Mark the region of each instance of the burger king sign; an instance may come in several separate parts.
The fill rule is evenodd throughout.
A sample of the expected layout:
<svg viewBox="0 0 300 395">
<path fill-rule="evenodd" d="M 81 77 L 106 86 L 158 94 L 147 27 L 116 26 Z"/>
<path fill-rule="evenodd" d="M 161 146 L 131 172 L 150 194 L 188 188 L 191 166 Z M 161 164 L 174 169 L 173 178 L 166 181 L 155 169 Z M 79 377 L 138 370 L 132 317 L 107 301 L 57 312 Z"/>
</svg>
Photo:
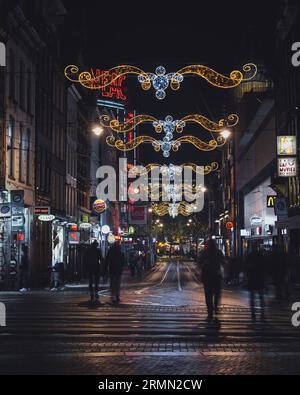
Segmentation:
<svg viewBox="0 0 300 395">
<path fill-rule="evenodd" d="M 93 205 L 93 209 L 95 213 L 100 214 L 106 210 L 106 203 L 105 201 L 101 199 L 98 199 L 94 201 Z"/>
</svg>

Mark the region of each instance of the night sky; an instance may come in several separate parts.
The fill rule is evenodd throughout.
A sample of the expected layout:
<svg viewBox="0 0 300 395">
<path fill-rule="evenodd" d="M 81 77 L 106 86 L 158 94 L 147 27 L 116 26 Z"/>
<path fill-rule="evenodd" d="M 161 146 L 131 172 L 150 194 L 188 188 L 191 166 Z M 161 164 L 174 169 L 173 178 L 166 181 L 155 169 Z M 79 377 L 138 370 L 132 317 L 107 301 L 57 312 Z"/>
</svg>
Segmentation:
<svg viewBox="0 0 300 395">
<path fill-rule="evenodd" d="M 179 3 L 174 1 L 146 2 L 127 1 L 121 2 L 86 0 L 80 3 L 66 0 L 68 33 L 72 32 L 72 47 L 74 51 L 82 51 L 87 67 L 98 67 L 104 70 L 121 64 L 131 64 L 153 73 L 158 65 L 163 65 L 169 73 L 189 64 L 204 64 L 226 75 L 233 69 L 240 68 L 245 63 L 263 61 L 267 67 L 272 67 L 273 32 L 282 1 L 188 1 Z M 136 109 L 138 113 L 151 114 L 161 119 L 170 114 L 176 119 L 192 113 L 201 113 L 214 121 L 220 119 L 225 113 L 233 112 L 230 96 L 230 92 L 214 88 L 199 78 L 188 77 L 183 81 L 180 91 L 174 92 L 169 88 L 165 99 L 161 101 L 156 99 L 154 90 L 142 91 L 135 77 L 127 77 L 130 106 Z M 174 163 L 192 160 L 200 164 L 208 162 L 215 157 L 215 153 L 205 154 L 186 144 L 177 154 L 171 154 L 170 161 Z M 145 161 L 162 161 L 163 157 L 143 148 L 142 155 Z M 145 134 L 153 134 L 149 126 L 141 130 Z M 185 128 L 185 133 L 192 134 L 194 130 Z M 68 63 L 75 63 L 71 53 Z"/>
</svg>

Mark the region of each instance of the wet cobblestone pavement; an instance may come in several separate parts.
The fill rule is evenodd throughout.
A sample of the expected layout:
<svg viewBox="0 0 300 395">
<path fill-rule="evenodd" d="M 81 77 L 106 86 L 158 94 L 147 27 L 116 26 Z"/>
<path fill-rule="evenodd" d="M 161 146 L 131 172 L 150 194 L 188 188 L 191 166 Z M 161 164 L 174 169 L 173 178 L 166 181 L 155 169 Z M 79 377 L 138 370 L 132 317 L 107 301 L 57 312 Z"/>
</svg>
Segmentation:
<svg viewBox="0 0 300 395">
<path fill-rule="evenodd" d="M 0 298 L 7 306 L 7 326 L 0 328 L 0 374 L 22 373 L 27 374 L 197 374 L 300 374 L 300 330 L 291 326 L 291 305 L 293 301 L 275 302 L 272 295 L 267 296 L 266 321 L 252 323 L 248 304 L 247 293 L 242 290 L 227 289 L 223 292 L 222 303 L 218 320 L 210 324 L 206 322 L 206 310 L 204 304 L 202 285 L 198 282 L 193 264 L 180 264 L 180 277 L 177 270 L 178 264 L 163 265 L 140 283 L 129 284 L 123 292 L 121 306 L 115 307 L 110 305 L 108 291 L 101 290 L 101 305 L 92 307 L 87 301 L 87 294 L 83 291 L 71 291 L 56 293 L 34 291 L 25 295 L 17 293 L 0 293 Z"/>
</svg>

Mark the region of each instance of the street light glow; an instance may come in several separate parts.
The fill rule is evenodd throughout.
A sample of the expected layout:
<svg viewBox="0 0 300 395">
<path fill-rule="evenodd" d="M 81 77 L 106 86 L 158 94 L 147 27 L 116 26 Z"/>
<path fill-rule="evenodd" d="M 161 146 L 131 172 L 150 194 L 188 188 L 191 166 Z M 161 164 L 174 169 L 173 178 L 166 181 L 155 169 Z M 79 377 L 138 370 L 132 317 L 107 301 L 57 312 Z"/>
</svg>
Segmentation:
<svg viewBox="0 0 300 395">
<path fill-rule="evenodd" d="M 220 132 L 221 136 L 225 139 L 228 139 L 230 137 L 231 133 L 232 132 L 228 129 L 223 129 L 221 133 Z"/>
<path fill-rule="evenodd" d="M 102 126 L 98 125 L 96 126 L 94 126 L 92 130 L 95 135 L 100 136 L 103 132 L 104 130 Z"/>
</svg>

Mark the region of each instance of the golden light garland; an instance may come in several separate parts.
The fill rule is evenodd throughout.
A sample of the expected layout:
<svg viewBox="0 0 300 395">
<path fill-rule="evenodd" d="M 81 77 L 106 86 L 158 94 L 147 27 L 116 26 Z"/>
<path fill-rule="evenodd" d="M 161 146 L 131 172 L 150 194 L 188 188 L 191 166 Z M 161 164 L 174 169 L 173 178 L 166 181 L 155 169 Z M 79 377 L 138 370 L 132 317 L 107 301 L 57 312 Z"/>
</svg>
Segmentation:
<svg viewBox="0 0 300 395">
<path fill-rule="evenodd" d="M 79 83 L 86 88 L 94 90 L 98 90 L 113 84 L 116 80 L 122 76 L 129 74 L 142 75 L 145 79 L 145 80 L 141 87 L 146 90 L 150 89 L 151 85 L 150 79 L 147 73 L 140 69 L 134 66 L 126 65 L 122 65 L 114 67 L 105 72 L 105 80 L 101 74 L 96 76 L 91 72 L 85 71 L 79 72 L 78 66 L 74 65 L 67 65 L 64 71 L 66 78 L 73 82 Z"/>
<path fill-rule="evenodd" d="M 176 204 L 177 211 L 177 215 L 189 216 L 193 214 L 194 211 L 193 206 L 196 204 L 190 203 L 183 201 L 180 202 Z M 162 203 L 153 203 L 152 205 L 152 209 L 155 215 L 160 216 L 164 216 L 171 213 L 169 211 L 171 203 L 168 203 L 164 202 Z"/>
<path fill-rule="evenodd" d="M 130 131 L 134 129 L 138 125 L 144 123 L 154 122 L 158 120 L 155 117 L 147 115 L 138 115 L 123 123 L 116 119 L 113 119 L 108 115 L 105 114 L 100 116 L 100 122 L 102 126 L 107 127 L 118 133 L 125 133 Z"/>
<path fill-rule="evenodd" d="M 219 166 L 218 162 L 213 162 L 209 164 L 203 165 L 198 165 L 194 163 L 188 162 L 190 163 L 186 163 L 179 165 L 174 165 L 177 169 L 177 167 L 183 169 L 184 167 L 188 167 L 192 168 L 192 171 L 199 174 L 207 175 L 212 172 L 218 170 Z M 142 171 L 141 170 L 134 167 L 131 170 L 132 174 L 138 174 L 143 175 L 150 172 L 154 169 L 157 168 L 161 169 L 162 168 L 166 168 L 167 172 L 169 168 L 168 165 L 155 163 L 151 163 L 147 165 L 146 165 Z"/>
<path fill-rule="evenodd" d="M 102 126 L 107 127 L 118 133 L 125 133 L 130 131 L 137 127 L 139 124 L 148 123 L 157 124 L 154 126 L 156 133 L 161 133 L 163 129 L 163 122 L 154 117 L 150 115 L 145 115 L 141 114 L 134 117 L 125 122 L 121 122 L 117 119 L 113 119 L 108 115 L 105 114 L 100 116 L 100 122 Z M 237 114 L 230 114 L 226 119 L 224 118 L 220 119 L 217 123 L 200 114 L 192 114 L 184 117 L 179 120 L 174 128 L 178 133 L 181 133 L 186 123 L 196 123 L 200 125 L 207 130 L 212 132 L 216 132 L 220 133 L 225 126 L 230 128 L 235 126 L 238 122 L 239 118 Z"/>
<path fill-rule="evenodd" d="M 237 87 L 241 82 L 251 80 L 257 73 L 257 66 L 251 62 L 242 66 L 242 71 L 238 70 L 233 70 L 228 77 L 204 65 L 193 65 L 187 66 L 175 72 L 166 74 L 166 69 L 162 66 L 157 67 L 155 73 L 148 73 L 137 67 L 129 65 L 122 65 L 114 67 L 105 72 L 105 78 L 100 74 L 94 73 L 93 70 L 80 72 L 78 66 L 74 65 L 69 65 L 65 68 L 64 73 L 67 78 L 74 83 L 79 83 L 86 88 L 96 90 L 106 87 L 114 83 L 119 77 L 130 74 L 138 75 L 138 79 L 143 90 L 149 90 L 152 85 L 156 92 L 156 97 L 162 100 L 165 96 L 165 91 L 170 84 L 171 90 L 179 90 L 180 84 L 183 80 L 185 75 L 195 75 L 202 78 L 215 87 L 224 89 Z"/>
<path fill-rule="evenodd" d="M 153 137 L 144 135 L 145 136 L 139 136 L 132 140 L 125 143 L 122 139 L 117 139 L 113 136 L 108 136 L 106 139 L 107 144 L 112 147 L 116 148 L 122 152 L 129 151 L 134 149 L 143 143 L 151 143 L 155 151 L 158 152 L 164 147 L 165 142 L 154 139 Z M 191 135 L 186 135 L 188 136 L 183 136 L 175 140 L 169 141 L 168 144 L 174 152 L 178 150 L 182 143 L 190 143 L 194 145 L 198 149 L 202 151 L 211 151 L 217 148 L 223 146 L 226 142 L 226 138 L 219 136 L 215 139 L 206 142 L 196 137 Z"/>
<path fill-rule="evenodd" d="M 233 70 L 228 77 L 215 71 L 215 70 L 203 65 L 195 65 L 187 66 L 177 71 L 173 76 L 170 84 L 172 89 L 175 90 L 179 89 L 180 85 L 178 82 L 178 78 L 180 75 L 193 74 L 203 78 L 208 82 L 214 86 L 220 88 L 233 88 L 239 85 L 243 81 L 247 81 L 253 79 L 257 73 L 257 66 L 252 63 L 248 63 L 242 66 L 243 72 L 237 70 Z M 244 74 L 250 74 L 247 76 Z"/>
</svg>

